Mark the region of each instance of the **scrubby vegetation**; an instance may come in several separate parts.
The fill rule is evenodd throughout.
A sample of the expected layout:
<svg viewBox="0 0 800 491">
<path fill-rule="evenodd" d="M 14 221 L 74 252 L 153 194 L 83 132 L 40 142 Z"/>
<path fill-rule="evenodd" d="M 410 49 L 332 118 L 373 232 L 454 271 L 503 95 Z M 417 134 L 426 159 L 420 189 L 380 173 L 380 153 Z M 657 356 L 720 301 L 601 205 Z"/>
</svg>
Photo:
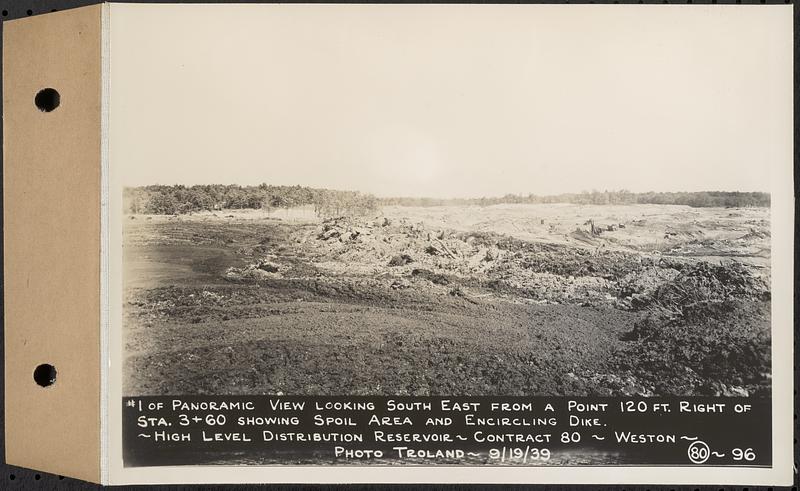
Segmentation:
<svg viewBox="0 0 800 491">
<path fill-rule="evenodd" d="M 501 197 L 461 199 L 411 198 L 406 197 L 378 198 L 372 195 L 356 192 L 313 188 L 301 186 L 278 186 L 263 184 L 256 186 L 220 185 L 171 186 L 155 185 L 125 189 L 125 211 L 131 213 L 162 214 L 168 215 L 220 209 L 287 209 L 295 207 L 312 205 L 319 217 L 361 216 L 374 212 L 380 205 L 411 206 L 432 206 L 518 204 L 564 203 L 604 205 L 635 204 L 656 204 L 685 205 L 693 207 L 768 207 L 770 203 L 770 194 L 757 192 L 727 192 L 633 193 L 626 191 L 597 191 L 546 196 L 509 194 Z"/>
<path fill-rule="evenodd" d="M 576 193 L 542 196 L 532 194 L 524 195 L 507 194 L 501 197 L 458 199 L 415 198 L 405 197 L 380 199 L 380 205 L 414 206 L 477 205 L 486 206 L 500 204 L 528 204 L 561 203 L 602 205 L 643 204 L 684 205 L 694 207 L 770 207 L 770 193 L 756 192 L 658 192 L 634 193 L 625 190 L 613 191 L 595 191 Z"/>
<path fill-rule="evenodd" d="M 295 207 L 313 205 L 317 215 L 322 217 L 347 215 L 358 216 L 374 212 L 377 208 L 377 201 L 374 196 L 351 191 L 343 191 L 296 186 L 277 186 L 262 184 L 258 186 L 221 185 L 170 186 L 156 185 L 124 189 L 125 212 L 164 215 L 182 214 L 200 211 L 224 209 L 287 209 Z"/>
</svg>

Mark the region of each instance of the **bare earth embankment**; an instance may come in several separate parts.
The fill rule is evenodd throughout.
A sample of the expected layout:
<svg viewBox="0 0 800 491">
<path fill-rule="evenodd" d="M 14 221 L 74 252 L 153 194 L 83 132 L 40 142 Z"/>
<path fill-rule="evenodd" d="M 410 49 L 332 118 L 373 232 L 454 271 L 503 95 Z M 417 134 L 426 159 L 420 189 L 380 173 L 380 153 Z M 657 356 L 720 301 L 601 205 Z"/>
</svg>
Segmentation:
<svg viewBox="0 0 800 491">
<path fill-rule="evenodd" d="M 380 216 L 318 220 L 306 211 L 205 213 L 172 217 L 138 215 L 125 219 L 125 391 L 126 395 L 195 394 L 564 395 L 601 394 L 688 394 L 760 395 L 769 390 L 770 341 L 769 286 L 769 211 L 765 209 L 696 209 L 678 206 L 505 205 L 488 207 L 385 208 Z"/>
</svg>

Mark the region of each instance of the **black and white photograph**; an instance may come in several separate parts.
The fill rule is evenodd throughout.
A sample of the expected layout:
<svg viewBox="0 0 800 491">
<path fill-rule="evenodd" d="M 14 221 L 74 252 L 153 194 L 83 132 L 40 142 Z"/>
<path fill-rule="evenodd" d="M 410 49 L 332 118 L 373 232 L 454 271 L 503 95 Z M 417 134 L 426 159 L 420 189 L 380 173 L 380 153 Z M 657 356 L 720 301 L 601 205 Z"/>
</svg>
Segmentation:
<svg viewBox="0 0 800 491">
<path fill-rule="evenodd" d="M 463 395 L 597 395 L 612 396 L 695 395 L 769 397 L 770 388 L 770 235 L 768 192 L 658 192 L 600 191 L 546 196 L 509 194 L 489 198 L 381 197 L 357 190 L 262 184 L 258 185 L 147 186 L 128 189 L 129 211 L 125 227 L 126 281 L 126 385 L 128 394 Z M 441 186 L 453 189 L 444 177 Z"/>
</svg>

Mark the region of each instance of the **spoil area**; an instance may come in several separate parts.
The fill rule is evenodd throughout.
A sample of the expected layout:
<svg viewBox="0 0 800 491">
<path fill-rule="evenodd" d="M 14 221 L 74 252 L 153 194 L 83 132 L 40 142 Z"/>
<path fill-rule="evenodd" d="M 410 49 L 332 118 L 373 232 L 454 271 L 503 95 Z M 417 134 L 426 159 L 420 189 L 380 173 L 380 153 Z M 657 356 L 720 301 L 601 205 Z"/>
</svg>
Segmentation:
<svg viewBox="0 0 800 491">
<path fill-rule="evenodd" d="M 770 381 L 769 246 L 768 211 L 759 216 L 752 210 L 702 210 L 682 236 L 669 216 L 641 218 L 631 211 L 604 218 L 597 206 L 589 225 L 580 215 L 570 235 L 555 227 L 549 239 L 546 220 L 532 216 L 517 223 L 520 233 L 508 229 L 519 210 L 496 209 L 495 225 L 468 223 L 454 211 L 446 217 L 439 208 L 428 211 L 434 216 L 416 220 L 390 210 L 376 217 L 287 220 L 253 214 L 204 214 L 171 217 L 131 216 L 125 227 L 125 394 L 576 395 L 760 395 L 768 393 Z M 543 229 L 542 237 L 523 227 L 528 221 Z M 687 213 L 685 207 L 660 207 L 673 214 Z"/>
</svg>

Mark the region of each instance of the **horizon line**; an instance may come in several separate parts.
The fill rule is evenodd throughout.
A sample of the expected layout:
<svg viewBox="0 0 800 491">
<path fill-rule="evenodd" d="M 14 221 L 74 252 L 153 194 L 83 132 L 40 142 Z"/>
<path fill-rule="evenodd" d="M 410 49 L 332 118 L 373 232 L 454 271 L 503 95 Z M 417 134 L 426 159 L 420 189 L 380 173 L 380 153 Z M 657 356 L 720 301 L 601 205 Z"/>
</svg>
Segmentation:
<svg viewBox="0 0 800 491">
<path fill-rule="evenodd" d="M 235 186 L 246 188 L 257 188 L 263 185 L 275 187 L 295 187 L 343 192 L 354 192 L 374 197 L 378 199 L 394 199 L 443 200 L 447 201 L 462 200 L 476 200 L 485 199 L 492 200 L 510 197 L 528 197 L 532 196 L 542 198 L 575 195 L 585 195 L 625 192 L 632 195 L 653 194 L 669 194 L 686 193 L 690 194 L 709 193 L 754 193 L 771 195 L 771 191 L 755 190 L 718 190 L 707 189 L 695 191 L 680 190 L 670 191 L 658 191 L 654 190 L 642 191 L 632 191 L 625 189 L 586 190 L 555 193 L 546 193 L 542 194 L 534 192 L 522 193 L 507 193 L 500 195 L 490 195 L 462 197 L 438 197 L 427 195 L 416 196 L 410 195 L 381 195 L 369 192 L 351 189 L 342 189 L 319 187 L 297 184 L 270 184 L 266 183 L 252 184 L 238 184 L 234 183 L 226 184 L 221 183 L 205 184 L 183 184 L 179 183 L 169 184 L 154 183 L 141 185 L 122 185 L 123 189 L 144 188 L 154 186 L 174 187 L 181 186 L 188 188 L 203 186 L 222 186 L 226 187 Z"/>
</svg>

